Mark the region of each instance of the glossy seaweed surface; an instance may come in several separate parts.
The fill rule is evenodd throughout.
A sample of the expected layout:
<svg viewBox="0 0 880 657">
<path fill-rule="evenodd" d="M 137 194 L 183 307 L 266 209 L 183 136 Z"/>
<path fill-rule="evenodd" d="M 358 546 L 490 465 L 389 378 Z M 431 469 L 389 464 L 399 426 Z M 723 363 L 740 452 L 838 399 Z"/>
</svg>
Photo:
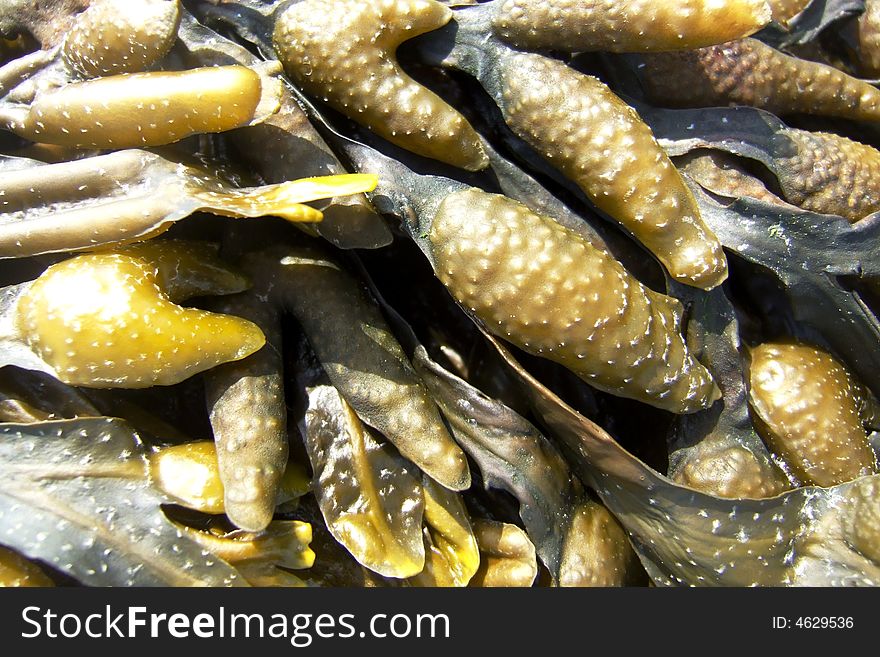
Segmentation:
<svg viewBox="0 0 880 657">
<path fill-rule="evenodd" d="M 0 2 L 0 585 L 343 586 L 703 586 L 880 585 L 880 477 L 876 450 L 880 385 L 880 157 L 877 2 L 849 0 L 532 1 L 344 0 L 72 0 L 54 3 Z"/>
</svg>

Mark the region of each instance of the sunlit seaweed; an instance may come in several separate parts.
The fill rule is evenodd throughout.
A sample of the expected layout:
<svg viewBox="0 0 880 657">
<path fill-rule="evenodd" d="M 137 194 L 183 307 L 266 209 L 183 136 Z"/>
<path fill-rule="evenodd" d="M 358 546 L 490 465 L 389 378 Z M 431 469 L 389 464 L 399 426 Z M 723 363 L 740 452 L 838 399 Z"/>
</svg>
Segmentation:
<svg viewBox="0 0 880 657">
<path fill-rule="evenodd" d="M 592 201 L 633 233 L 665 266 L 673 278 L 685 283 L 708 289 L 720 284 L 727 276 L 726 260 L 718 240 L 701 220 L 698 208 L 690 192 L 648 128 L 635 112 L 598 79 L 580 74 L 555 60 L 532 54 L 517 54 L 504 59 L 500 68 L 504 99 L 502 110 L 512 128 L 581 187 Z"/>
<path fill-rule="evenodd" d="M 599 586 L 654 585 L 878 585 L 879 579 L 876 439 L 880 362 L 876 311 L 880 258 L 875 183 L 877 90 L 841 70 L 870 74 L 870 3 L 736 0 L 655 3 L 500 0 L 485 2 L 306 0 L 299 2 L 145 0 L 127 11 L 103 1 L 5 2 L 0 15 L 0 210 L 0 251 L 5 279 L 0 295 L 0 481 L 0 569 L 8 581 L 96 585 Z M 663 110 L 647 103 L 695 105 L 695 110 Z M 790 55 L 834 63 L 838 70 Z M 225 217 L 265 216 L 259 223 Z"/>
<path fill-rule="evenodd" d="M 436 0 L 382 0 L 366 3 L 350 0 L 307 0 L 291 5 L 277 17 L 273 40 L 275 48 L 289 75 L 307 90 L 322 98 L 354 119 L 364 123 L 387 139 L 413 151 L 467 169 L 476 170 L 486 167 L 488 162 L 477 135 L 465 118 L 435 94 L 409 77 L 394 60 L 395 50 L 403 41 L 442 26 L 452 18 L 452 12 Z"/>
<path fill-rule="evenodd" d="M 151 481 L 165 494 L 187 508 L 210 514 L 223 514 L 227 512 L 223 483 L 218 462 L 217 448 L 212 441 L 195 441 L 159 448 L 149 456 Z M 288 463 L 280 479 L 277 498 L 273 502 L 273 506 L 304 495 L 309 490 L 309 480 L 302 467 L 294 463 Z"/>
<path fill-rule="evenodd" d="M 90 3 L 88 9 L 78 15 L 72 29 L 66 35 L 61 50 L 64 60 L 83 77 L 95 77 L 130 72 L 145 71 L 165 56 L 175 41 L 180 20 L 178 0 L 145 0 L 124 5 L 110 0 L 98 0 Z"/>
<path fill-rule="evenodd" d="M 520 47 L 528 49 L 552 49 L 572 51 L 590 51 L 631 52 L 681 50 L 726 42 L 753 34 L 770 21 L 770 11 L 764 0 L 724 0 L 717 2 L 702 0 L 670 0 L 650 4 L 632 0 L 496 0 L 492 26 L 505 39 Z"/>
<path fill-rule="evenodd" d="M 27 108 L 9 108 L 0 114 L 0 119 L 8 130 L 32 141 L 85 148 L 134 148 L 169 144 L 194 134 L 220 132 L 247 125 L 257 118 L 257 111 L 262 95 L 262 83 L 259 75 L 251 69 L 240 66 L 202 68 L 179 72 L 126 73 L 69 84 L 58 89 L 39 93 Z"/>
<path fill-rule="evenodd" d="M 863 425 L 864 412 L 866 408 L 865 394 L 844 367 L 825 351 L 806 345 L 777 343 L 765 343 L 750 350 L 750 404 L 760 421 L 755 424 L 770 445 L 784 458 L 797 477 L 807 484 L 833 486 L 877 471 L 876 457 L 869 445 Z"/>
<path fill-rule="evenodd" d="M 164 262 L 121 252 L 78 256 L 53 266 L 20 293 L 14 305 L 12 339 L 19 339 L 44 362 L 50 372 L 66 383 L 97 387 L 140 387 L 175 383 L 220 363 L 244 357 L 263 346 L 264 336 L 255 325 L 239 318 L 180 306 L 175 303 L 206 290 L 188 284 L 188 272 L 201 266 L 209 257 L 207 253 L 195 253 L 185 246 L 169 243 L 164 248 L 177 250 L 177 257 Z M 211 293 L 227 293 L 240 290 L 245 283 L 240 277 L 230 290 L 224 277 L 212 280 Z M 223 269 L 217 259 L 209 267 Z M 137 345 L 137 351 L 131 352 L 131 344 Z"/>
<path fill-rule="evenodd" d="M 608 255 L 595 249 L 578 235 L 508 199 L 474 190 L 450 195 L 443 201 L 434 220 L 430 237 L 439 277 L 464 306 L 474 311 L 491 330 L 532 353 L 560 362 L 596 387 L 676 412 L 692 412 L 711 404 L 720 395 L 710 375 L 688 352 L 679 332 L 681 312 L 678 302 L 645 288 Z"/>
<path fill-rule="evenodd" d="M 123 244 L 153 237 L 169 229 L 173 223 L 200 210 L 236 217 L 280 216 L 290 221 L 321 221 L 322 213 L 304 203 L 314 200 L 372 189 L 376 183 L 376 176 L 324 176 L 255 187 L 235 187 L 221 177 L 224 173 L 193 162 L 185 164 L 145 150 L 124 150 L 105 155 L 52 164 L 15 160 L 9 170 L 0 171 L 4 194 L 0 203 L 0 257 L 20 257 L 51 252 L 91 249 L 101 245 Z"/>
</svg>

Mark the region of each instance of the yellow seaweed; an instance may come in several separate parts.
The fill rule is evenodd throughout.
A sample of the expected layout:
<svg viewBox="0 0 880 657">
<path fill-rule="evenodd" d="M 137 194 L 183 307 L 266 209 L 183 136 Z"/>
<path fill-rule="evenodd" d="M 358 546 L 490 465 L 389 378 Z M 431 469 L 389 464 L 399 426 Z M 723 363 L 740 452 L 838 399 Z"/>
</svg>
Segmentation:
<svg viewBox="0 0 880 657">
<path fill-rule="evenodd" d="M 48 577 L 38 565 L 22 556 L 18 552 L 0 545 L 0 588 L 7 587 L 54 587 L 55 585 L 52 579 Z"/>
<path fill-rule="evenodd" d="M 409 579 L 410 583 L 419 586 L 428 586 L 461 587 L 466 586 L 478 569 L 480 561 L 479 547 L 470 522 L 468 514 L 460 495 L 440 486 L 427 477 L 423 477 L 423 490 L 425 502 L 424 517 L 425 550 L 426 558 L 424 571 Z"/>
<path fill-rule="evenodd" d="M 257 563 L 266 563 L 292 569 L 308 569 L 314 564 L 315 554 L 310 547 L 312 539 L 312 526 L 308 523 L 296 520 L 288 521 L 279 520 L 271 522 L 265 531 L 256 533 L 239 530 L 220 533 L 203 531 L 183 526 L 179 526 L 184 534 L 218 557 L 237 567 Z"/>
<path fill-rule="evenodd" d="M 5 116 L 6 127 L 21 137 L 39 142 L 84 148 L 110 148 L 117 149 L 158 146 L 175 142 L 194 134 L 222 132 L 247 125 L 255 119 L 262 94 L 262 82 L 259 74 L 247 67 L 234 65 L 202 68 L 178 72 L 127 73 L 68 84 L 54 90 L 39 93 L 29 107 Z"/>
<path fill-rule="evenodd" d="M 178 306 L 158 287 L 156 266 L 146 260 L 121 253 L 105 253 L 79 256 L 51 266 L 18 297 L 15 310 L 15 324 L 25 343 L 66 383 L 91 387 L 142 387 L 173 384 L 220 363 L 242 358 L 263 346 L 264 336 L 256 326 L 242 319 Z"/>
<path fill-rule="evenodd" d="M 151 481 L 167 495 L 185 507 L 210 514 L 222 514 L 226 512 L 224 485 L 220 477 L 216 447 L 214 441 L 198 441 L 160 448 L 149 456 Z M 281 478 L 277 503 L 301 497 L 309 491 L 309 479 L 303 467 L 297 463 L 289 462 Z"/>
<path fill-rule="evenodd" d="M 535 548 L 524 531 L 515 525 L 486 519 L 474 519 L 473 528 L 479 547 L 481 555 L 479 568 L 470 581 L 469 586 L 474 587 L 530 587 L 537 576 L 538 569 Z"/>
</svg>

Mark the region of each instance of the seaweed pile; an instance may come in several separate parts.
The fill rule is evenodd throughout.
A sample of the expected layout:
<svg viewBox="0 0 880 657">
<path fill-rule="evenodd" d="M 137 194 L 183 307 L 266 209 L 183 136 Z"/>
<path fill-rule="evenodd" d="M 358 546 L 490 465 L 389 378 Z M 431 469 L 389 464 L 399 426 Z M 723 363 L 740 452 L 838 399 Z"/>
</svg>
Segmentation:
<svg viewBox="0 0 880 657">
<path fill-rule="evenodd" d="M 880 93 L 870 80 L 880 68 L 880 0 L 446 1 L 433 0 L 59 0 L 51 4 L 0 0 L 0 568 L 0 585 L 393 586 L 880 585 L 880 510 L 877 425 L 880 388 L 880 181 Z"/>
</svg>

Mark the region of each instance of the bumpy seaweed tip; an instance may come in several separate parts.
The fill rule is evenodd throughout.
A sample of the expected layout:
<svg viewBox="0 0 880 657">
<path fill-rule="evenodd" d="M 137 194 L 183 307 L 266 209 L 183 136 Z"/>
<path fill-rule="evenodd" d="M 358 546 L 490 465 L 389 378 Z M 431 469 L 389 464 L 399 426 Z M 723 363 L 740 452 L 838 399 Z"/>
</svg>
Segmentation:
<svg viewBox="0 0 880 657">
<path fill-rule="evenodd" d="M 215 446 L 209 440 L 161 448 L 150 455 L 150 480 L 162 491 L 184 506 L 210 514 L 220 514 L 225 512 L 223 484 L 220 479 Z"/>
<path fill-rule="evenodd" d="M 674 279 L 706 290 L 717 286 L 727 278 L 727 263 L 721 243 L 703 221 L 697 204 L 678 171 L 639 115 L 599 80 L 579 73 L 559 61 L 538 55 L 523 53 L 507 57 L 501 67 L 504 90 L 503 112 L 511 128 L 576 183 L 596 205 L 622 224 L 660 260 Z"/>
<path fill-rule="evenodd" d="M 515 525 L 493 520 L 478 518 L 472 521 L 473 531 L 478 543 L 480 554 L 480 566 L 469 583 L 469 587 L 531 587 L 538 573 L 536 550 L 525 531 Z"/>
<path fill-rule="evenodd" d="M 726 152 L 697 149 L 676 159 L 676 167 L 704 188 L 718 195 L 734 198 L 749 197 L 773 204 L 784 205 L 781 199 L 767 189 L 766 185 L 758 178 L 751 174 L 737 157 Z"/>
<path fill-rule="evenodd" d="M 639 0 L 499 0 L 493 19 L 493 29 L 503 38 L 522 48 L 577 51 L 594 50 L 618 52 L 638 52 L 680 50 L 722 43 L 750 35 L 769 23 L 772 13 L 764 0 L 672 0 L 650 3 Z"/>
<path fill-rule="evenodd" d="M 861 72 L 865 75 L 873 77 L 880 75 L 880 2 L 870 0 L 865 3 L 865 10 L 859 17 L 857 23 L 857 35 Z"/>
<path fill-rule="evenodd" d="M 199 372 L 224 362 L 240 359 L 259 349 L 265 342 L 263 334 L 254 324 L 240 318 L 181 307 L 173 303 L 157 283 L 157 271 L 155 265 L 143 259 L 121 253 L 106 253 L 79 256 L 51 266 L 18 298 L 15 318 L 17 329 L 25 342 L 65 383 L 90 387 L 117 387 L 136 388 L 177 383 Z"/>
<path fill-rule="evenodd" d="M 651 291 L 627 273 L 620 263 L 551 219 L 531 212 L 526 206 L 505 197 L 472 189 L 448 195 L 439 206 L 429 235 L 438 276 L 458 301 L 482 320 L 488 330 L 527 351 L 562 364 L 599 389 L 677 413 L 693 412 L 707 407 L 721 395 L 710 374 L 687 349 L 680 331 L 681 305 L 672 298 Z"/>
<path fill-rule="evenodd" d="M 262 83 L 257 72 L 243 66 L 233 65 L 201 68 L 178 72 L 154 72 L 122 74 L 69 84 L 57 90 L 40 93 L 20 121 L 12 121 L 7 127 L 20 136 L 38 142 L 85 148 L 133 148 L 169 144 L 194 134 L 221 132 L 246 125 L 253 120 L 261 97 Z"/>
<path fill-rule="evenodd" d="M 680 53 L 660 53 L 644 58 L 644 65 L 638 70 L 648 97 L 661 105 L 693 107 L 734 104 L 753 106 L 778 114 L 805 113 L 868 121 L 880 121 L 880 91 L 870 84 L 829 66 L 787 55 L 755 39 L 748 38 Z"/>
<path fill-rule="evenodd" d="M 848 535 L 851 545 L 866 557 L 880 564 L 880 483 L 875 479 L 863 481 L 862 485 L 857 488 L 852 500 L 852 527 Z"/>
<path fill-rule="evenodd" d="M 695 455 L 671 477 L 678 483 L 719 497 L 730 498 L 767 498 L 780 494 L 791 487 L 780 470 L 770 462 L 758 458 L 752 451 L 741 445 L 732 444 L 728 442 L 715 448 L 709 447 Z"/>
<path fill-rule="evenodd" d="M 391 142 L 419 154 L 470 170 L 479 170 L 488 166 L 488 160 L 476 132 L 463 116 L 432 92 L 409 77 L 395 60 L 395 49 L 405 40 L 442 27 L 452 16 L 451 9 L 434 0 L 379 0 L 367 3 L 356 0 L 306 0 L 286 8 L 276 19 L 273 41 L 275 49 L 288 74 L 308 92 L 320 98 L 351 118 L 366 125 Z"/>
<path fill-rule="evenodd" d="M 826 352 L 812 346 L 792 343 L 764 343 L 750 351 L 750 391 L 749 400 L 756 428 L 771 448 L 787 462 L 795 476 L 805 483 L 826 486 L 836 485 L 877 470 L 876 460 L 863 428 L 861 414 L 864 404 L 863 391 L 840 362 Z"/>
<path fill-rule="evenodd" d="M 639 568 L 638 559 L 630 544 L 624 529 L 609 511 L 598 502 L 589 501 L 578 506 L 573 512 L 563 546 L 560 569 L 559 585 L 565 587 L 589 586 L 594 587 L 625 586 L 632 577 L 633 571 Z"/>
<path fill-rule="evenodd" d="M 112 0 L 101 0 L 90 5 L 88 9 L 77 16 L 75 23 L 63 42 L 61 53 L 66 63 L 83 77 L 93 77 L 146 70 L 166 55 L 175 41 L 180 21 L 179 5 L 177 0 L 142 0 L 138 2 L 123 3 Z"/>
<path fill-rule="evenodd" d="M 819 213 L 840 215 L 853 223 L 880 209 L 880 152 L 874 148 L 831 133 L 811 133 L 804 130 L 786 129 L 773 138 L 781 155 L 775 158 L 777 177 L 783 194 L 788 201 L 800 207 Z"/>
</svg>

